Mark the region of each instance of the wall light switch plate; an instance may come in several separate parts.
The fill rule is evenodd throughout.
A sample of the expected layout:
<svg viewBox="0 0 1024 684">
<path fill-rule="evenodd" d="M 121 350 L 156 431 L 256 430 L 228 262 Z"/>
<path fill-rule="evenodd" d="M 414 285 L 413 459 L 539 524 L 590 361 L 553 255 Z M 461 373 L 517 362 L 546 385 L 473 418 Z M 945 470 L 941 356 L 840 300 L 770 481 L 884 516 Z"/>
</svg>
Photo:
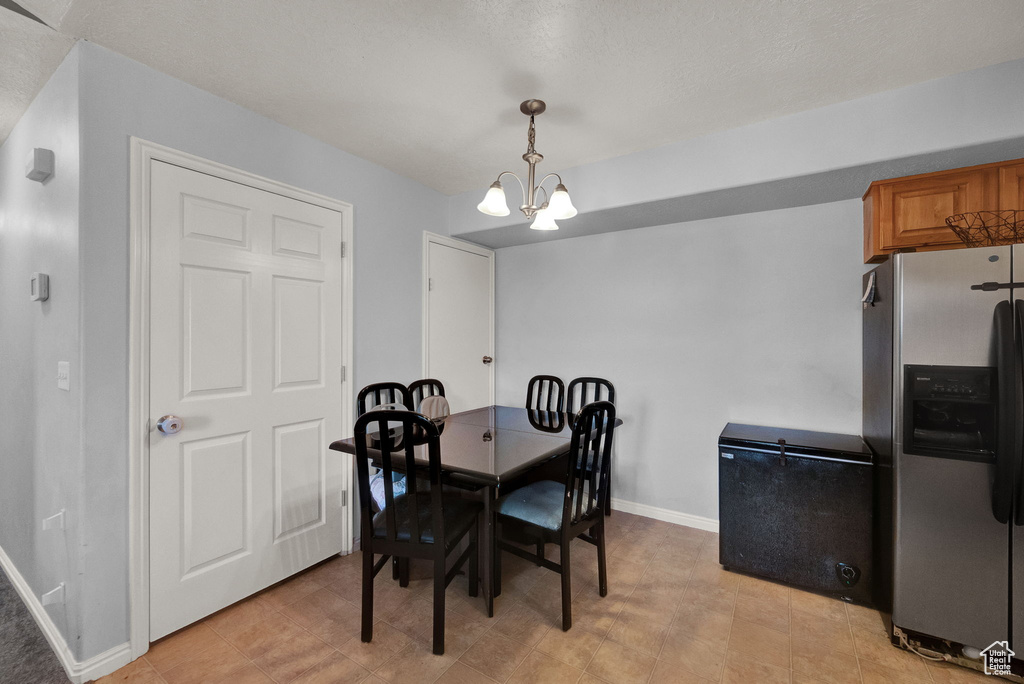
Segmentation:
<svg viewBox="0 0 1024 684">
<path fill-rule="evenodd" d="M 63 361 L 58 362 L 57 379 L 57 387 L 61 390 L 70 391 L 70 373 L 69 362 Z"/>
</svg>

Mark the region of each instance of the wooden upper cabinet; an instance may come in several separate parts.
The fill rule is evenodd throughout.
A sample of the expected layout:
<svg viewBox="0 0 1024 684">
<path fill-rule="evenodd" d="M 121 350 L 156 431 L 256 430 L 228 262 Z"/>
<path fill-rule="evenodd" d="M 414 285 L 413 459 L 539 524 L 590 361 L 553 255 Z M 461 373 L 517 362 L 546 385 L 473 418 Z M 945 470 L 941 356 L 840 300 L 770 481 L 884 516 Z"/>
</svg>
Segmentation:
<svg viewBox="0 0 1024 684">
<path fill-rule="evenodd" d="M 986 170 L 880 185 L 879 200 L 879 220 L 881 224 L 880 247 L 885 250 L 959 243 L 959 239 L 947 226 L 945 220 L 950 215 L 993 208 L 998 201 L 993 172 Z"/>
<path fill-rule="evenodd" d="M 964 247 L 962 243 L 944 222 L 951 215 L 968 212 L 1001 209 L 1024 209 L 1024 159 L 873 182 L 864 197 L 865 262 L 882 261 L 895 251 L 920 251 Z"/>
<path fill-rule="evenodd" d="M 999 209 L 1006 210 L 1024 210 L 1024 163 L 1019 163 L 999 167 Z"/>
</svg>

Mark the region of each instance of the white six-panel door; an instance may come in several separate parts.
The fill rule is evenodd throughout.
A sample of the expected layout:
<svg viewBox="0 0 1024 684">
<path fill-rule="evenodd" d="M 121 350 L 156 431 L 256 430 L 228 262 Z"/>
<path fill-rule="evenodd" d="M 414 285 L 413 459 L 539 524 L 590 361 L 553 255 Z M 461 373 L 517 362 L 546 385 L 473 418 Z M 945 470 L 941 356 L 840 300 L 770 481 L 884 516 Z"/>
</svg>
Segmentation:
<svg viewBox="0 0 1024 684">
<path fill-rule="evenodd" d="M 150 205 L 151 245 L 150 406 L 154 423 L 164 414 L 180 416 L 184 427 L 175 435 L 150 432 L 150 640 L 157 639 L 344 549 L 345 458 L 327 450 L 330 442 L 342 436 L 342 217 L 339 212 L 155 160 L 152 164 Z"/>
<path fill-rule="evenodd" d="M 426 377 L 440 379 L 445 386 L 447 399 L 453 412 L 460 412 L 493 404 L 494 364 L 484 359 L 493 357 L 494 251 L 468 243 L 427 233 L 424 239 L 426 290 L 424 317 L 424 370 Z"/>
</svg>

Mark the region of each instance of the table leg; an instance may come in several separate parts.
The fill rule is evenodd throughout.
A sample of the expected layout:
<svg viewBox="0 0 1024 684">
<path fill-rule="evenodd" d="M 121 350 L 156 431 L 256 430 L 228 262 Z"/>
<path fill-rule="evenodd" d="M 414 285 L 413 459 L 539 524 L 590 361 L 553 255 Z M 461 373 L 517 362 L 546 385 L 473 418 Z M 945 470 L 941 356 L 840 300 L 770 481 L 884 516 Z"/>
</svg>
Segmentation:
<svg viewBox="0 0 1024 684">
<path fill-rule="evenodd" d="M 494 613 L 494 549 L 495 545 L 494 540 L 492 505 L 494 497 L 494 487 L 488 486 L 483 489 L 483 514 L 484 518 L 482 527 L 483 583 L 487 613 L 488 617 L 493 617 Z"/>
</svg>

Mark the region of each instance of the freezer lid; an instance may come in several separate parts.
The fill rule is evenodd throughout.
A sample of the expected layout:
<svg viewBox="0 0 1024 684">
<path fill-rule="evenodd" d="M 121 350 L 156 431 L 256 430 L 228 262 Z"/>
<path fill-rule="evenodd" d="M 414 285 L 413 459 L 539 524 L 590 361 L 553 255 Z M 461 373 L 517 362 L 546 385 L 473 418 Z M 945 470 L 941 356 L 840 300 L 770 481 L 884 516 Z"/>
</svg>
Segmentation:
<svg viewBox="0 0 1024 684">
<path fill-rule="evenodd" d="M 786 454 L 796 457 L 801 456 L 823 456 L 867 464 L 872 464 L 872 452 L 860 436 L 784 428 L 728 423 L 720 434 L 719 445 L 744 448 L 779 450 L 779 439 L 786 440 Z"/>
</svg>

